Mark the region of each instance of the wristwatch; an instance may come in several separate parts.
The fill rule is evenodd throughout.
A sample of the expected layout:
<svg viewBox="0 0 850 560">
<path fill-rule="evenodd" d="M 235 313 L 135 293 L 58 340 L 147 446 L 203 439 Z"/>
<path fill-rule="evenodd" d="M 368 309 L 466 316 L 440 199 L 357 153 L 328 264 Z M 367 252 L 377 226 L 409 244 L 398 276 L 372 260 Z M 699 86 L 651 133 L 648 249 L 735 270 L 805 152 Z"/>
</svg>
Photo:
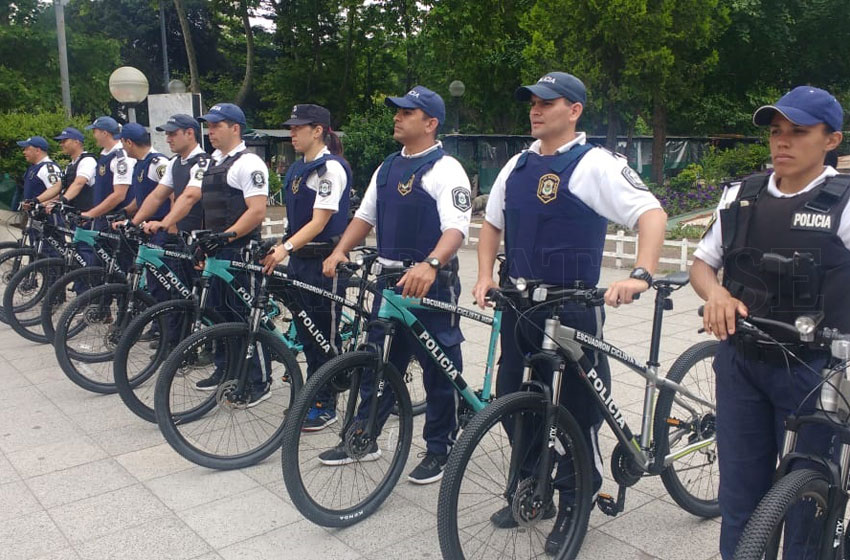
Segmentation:
<svg viewBox="0 0 850 560">
<path fill-rule="evenodd" d="M 290 241 L 285 241 L 283 244 L 284 249 L 289 253 L 293 252 L 294 248 Z"/>
<path fill-rule="evenodd" d="M 439 259 L 435 257 L 429 257 L 431 258 L 427 258 L 424 262 L 428 263 L 433 269 L 438 270 L 441 268 L 441 263 Z"/>
<path fill-rule="evenodd" d="M 641 267 L 636 267 L 630 273 L 629 277 L 639 279 L 647 282 L 648 286 L 651 287 L 653 282 L 653 278 L 651 274 L 645 269 Z"/>
</svg>

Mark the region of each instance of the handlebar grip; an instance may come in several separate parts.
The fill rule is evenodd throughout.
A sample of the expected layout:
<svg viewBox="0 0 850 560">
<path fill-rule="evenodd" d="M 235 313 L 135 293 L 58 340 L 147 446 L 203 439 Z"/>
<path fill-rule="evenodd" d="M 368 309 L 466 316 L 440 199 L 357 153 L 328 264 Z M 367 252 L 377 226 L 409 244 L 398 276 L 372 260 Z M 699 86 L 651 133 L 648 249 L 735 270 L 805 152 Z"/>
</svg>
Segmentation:
<svg viewBox="0 0 850 560">
<path fill-rule="evenodd" d="M 338 271 L 342 271 L 352 273 L 359 272 L 360 266 L 355 263 L 349 262 L 339 262 L 336 267 Z"/>
<path fill-rule="evenodd" d="M 704 315 L 704 306 L 700 306 L 697 312 L 699 317 L 703 317 Z"/>
</svg>

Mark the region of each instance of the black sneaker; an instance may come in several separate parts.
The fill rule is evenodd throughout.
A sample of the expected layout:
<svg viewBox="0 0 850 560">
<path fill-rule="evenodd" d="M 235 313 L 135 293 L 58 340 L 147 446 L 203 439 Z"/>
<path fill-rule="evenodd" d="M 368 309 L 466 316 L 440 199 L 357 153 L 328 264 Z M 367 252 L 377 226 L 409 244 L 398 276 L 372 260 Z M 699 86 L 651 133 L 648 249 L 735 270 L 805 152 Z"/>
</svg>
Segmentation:
<svg viewBox="0 0 850 560">
<path fill-rule="evenodd" d="M 428 452 L 418 454 L 425 457 L 420 463 L 408 476 L 409 481 L 415 484 L 423 485 L 432 483 L 440 480 L 443 475 L 443 470 L 447 461 L 447 455 L 443 454 L 436 454 Z"/>
<path fill-rule="evenodd" d="M 221 370 L 216 369 L 211 376 L 196 382 L 195 387 L 200 390 L 205 391 L 212 391 L 216 390 L 218 386 L 221 382 L 224 376 Z"/>
<path fill-rule="evenodd" d="M 271 396 L 271 391 L 270 384 L 267 383 L 262 385 L 253 387 L 250 396 L 247 406 L 247 408 L 251 408 L 270 398 Z"/>
<path fill-rule="evenodd" d="M 573 510 L 572 506 L 562 506 L 559 510 L 558 515 L 553 528 L 546 540 L 545 545 L 545 552 L 550 555 L 556 555 L 563 546 L 566 540 L 567 534 L 571 526 Z"/>
<path fill-rule="evenodd" d="M 140 336 L 138 340 L 141 341 L 151 341 L 158 340 L 160 334 L 152 329 L 154 328 L 150 328 Z"/>
<path fill-rule="evenodd" d="M 378 460 L 381 455 L 381 451 L 378 446 L 377 442 L 373 442 L 368 453 L 358 459 L 351 458 L 347 453 L 342 443 L 331 449 L 322 452 L 318 457 L 319 461 L 326 466 L 338 466 L 347 465 L 356 462 L 370 462 Z"/>
<path fill-rule="evenodd" d="M 492 524 L 496 527 L 502 529 L 509 529 L 518 527 L 518 523 L 514 517 L 511 504 L 510 504 L 491 515 L 490 519 Z M 557 509 L 553 501 L 551 499 L 544 511 L 542 518 L 546 520 L 551 519 L 557 515 Z"/>
</svg>

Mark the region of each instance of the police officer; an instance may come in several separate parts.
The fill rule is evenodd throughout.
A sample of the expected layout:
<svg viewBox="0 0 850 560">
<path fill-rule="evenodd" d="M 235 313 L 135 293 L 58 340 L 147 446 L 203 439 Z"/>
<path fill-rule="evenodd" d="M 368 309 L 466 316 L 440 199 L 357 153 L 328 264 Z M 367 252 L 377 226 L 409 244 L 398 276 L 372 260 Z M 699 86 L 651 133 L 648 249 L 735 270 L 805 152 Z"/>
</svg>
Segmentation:
<svg viewBox="0 0 850 560">
<path fill-rule="evenodd" d="M 268 193 L 268 168 L 260 157 L 248 151 L 241 137 L 247 127 L 244 113 L 238 106 L 230 103 L 218 103 L 199 119 L 208 123 L 210 141 L 216 149 L 212 156 L 212 162 L 203 176 L 201 201 L 204 211 L 205 227 L 215 232 L 233 232 L 236 236 L 226 241 L 210 241 L 203 246 L 204 253 L 224 259 L 240 259 L 240 249 L 250 241 L 260 239 L 260 226 L 265 216 Z M 227 320 L 240 320 L 247 316 L 243 302 L 238 300 L 232 290 L 217 283 L 210 287 L 219 290 L 210 294 L 210 302 L 220 310 Z M 255 355 L 256 368 L 250 373 L 253 385 L 248 407 L 252 407 L 271 397 L 270 388 L 268 354 L 264 352 L 265 362 L 261 364 Z M 216 351 L 216 371 L 208 378 L 197 383 L 197 389 L 215 390 L 226 373 L 223 352 Z M 234 280 L 243 286 L 253 286 L 251 275 L 237 272 Z"/>
<path fill-rule="evenodd" d="M 52 161 L 48 154 L 49 147 L 46 139 L 40 136 L 34 136 L 17 142 L 18 146 L 22 148 L 23 155 L 30 165 L 25 173 L 23 189 L 23 200 L 29 202 L 45 202 L 55 197 L 61 187 L 62 173 L 58 165 Z"/>
<path fill-rule="evenodd" d="M 329 256 L 334 246 L 346 228 L 350 203 L 351 170 L 346 160 L 342 158 L 342 144 L 331 128 L 331 115 L 327 109 L 317 105 L 303 104 L 295 106 L 290 119 L 282 124 L 290 128 L 292 144 L 296 152 L 303 155 L 289 167 L 283 184 L 290 235 L 270 252 L 263 263 L 268 274 L 289 255 L 288 271 L 292 277 L 325 290 L 333 291 L 335 280 L 322 275 L 322 261 Z M 292 294 L 300 308 L 307 311 L 317 331 L 338 350 L 341 342 L 337 330 L 340 306 L 317 294 L 303 290 L 295 290 Z M 336 421 L 335 402 L 329 392 L 321 396 L 309 412 L 302 429 L 306 431 L 317 431 Z M 317 344 L 315 332 L 311 332 L 304 323 L 296 320 L 295 324 L 308 364 L 308 377 L 325 362 L 327 356 Z M 345 291 L 345 282 L 339 282 L 336 291 L 341 296 Z"/>
<path fill-rule="evenodd" d="M 60 200 L 65 204 L 70 206 L 81 212 L 91 209 L 93 205 L 93 187 L 97 173 L 97 157 L 84 151 L 84 136 L 81 131 L 73 127 L 67 127 L 54 139 L 60 142 L 61 150 L 72 159 L 64 171 L 60 192 L 54 194 L 61 194 Z"/>
<path fill-rule="evenodd" d="M 143 206 L 147 198 L 156 188 L 160 180 L 164 177 L 168 164 L 168 160 L 163 154 L 156 152 L 152 149 L 150 135 L 145 128 L 137 123 L 128 123 L 122 129 L 119 135 L 126 152 L 135 162 L 131 183 L 130 192 L 131 197 L 124 209 L 127 214 L 135 217 L 137 210 Z M 158 220 L 164 217 L 170 210 L 170 197 L 163 200 L 153 199 L 155 207 L 147 217 Z M 151 241 L 160 245 L 164 238 L 164 234 L 157 234 Z M 141 222 L 134 220 L 136 224 Z"/>
<path fill-rule="evenodd" d="M 333 253 L 324 263 L 324 273 L 329 276 L 334 274 L 337 264 L 347 260 L 346 253 L 363 240 L 372 228 L 376 228 L 380 263 L 389 266 L 401 266 L 406 259 L 418 263 L 397 282 L 404 296 L 420 297 L 424 296 L 455 304 L 461 288 L 456 273 L 451 281 L 436 281 L 441 268 L 457 272 L 456 253 L 468 232 L 471 210 L 469 179 L 459 162 L 445 153 L 436 138 L 438 127 L 445 121 L 445 105 L 439 94 L 418 85 L 402 97 L 388 97 L 384 103 L 396 109 L 393 138 L 403 145 L 403 149 L 389 156 L 374 173 L 357 213 Z M 423 367 L 424 383 L 427 395 L 426 419 L 423 434 L 426 444 L 426 454 L 420 464 L 409 474 L 408 479 L 415 484 L 428 484 L 441 479 L 449 450 L 454 442 L 457 428 L 457 395 L 449 380 L 436 366 L 417 341 L 406 332 L 397 336 L 390 351 L 390 361 L 403 372 L 411 356 L 416 355 Z M 416 312 L 423 324 L 439 341 L 456 368 L 462 370 L 461 342 L 463 338 L 456 316 L 437 312 Z M 319 458 L 324 464 L 337 465 L 351 462 L 341 445 L 321 454 Z M 370 342 L 382 345 L 383 334 L 374 329 L 369 334 Z M 375 444 L 374 450 L 360 461 L 379 457 L 380 451 Z M 372 314 L 378 313 L 379 303 L 376 299 Z"/>
<path fill-rule="evenodd" d="M 825 155 L 842 141 L 843 110 L 837 100 L 825 90 L 801 85 L 779 99 L 776 104 L 761 107 L 753 115 L 754 124 L 768 126 L 773 173 L 757 174 L 728 189 L 721 198 L 715 220 L 698 246 L 690 275 L 693 287 L 705 301 L 704 328 L 723 341 L 715 358 L 719 475 L 719 500 L 722 518 L 720 548 L 723 559 L 731 559 L 741 533 L 753 510 L 770 487 L 784 434 L 784 419 L 795 410 L 802 414 L 811 413 L 817 403 L 820 372 L 828 356 L 800 346 L 800 341 L 782 332 L 770 332 L 805 361 L 807 366 L 786 357 L 774 347 L 736 332 L 736 315 L 764 317 L 792 324 L 798 315 L 822 311 L 826 313 L 820 327 L 827 326 L 850 332 L 846 291 L 850 278 L 850 219 L 847 202 L 850 195 L 850 178 L 823 164 Z M 832 429 L 807 425 L 799 434 L 797 451 L 823 455 L 829 448 Z M 788 548 L 786 558 L 803 558 L 805 552 Z M 724 269 L 722 285 L 717 278 L 717 270 Z"/>
<path fill-rule="evenodd" d="M 81 214 L 85 218 L 95 218 L 95 226 L 102 229 L 107 227 L 105 220 L 99 218 L 113 211 L 122 209 L 130 201 L 132 194 L 129 190 L 136 161 L 127 155 L 117 137 L 120 132 L 120 128 L 116 120 L 108 116 L 100 116 L 90 125 L 85 128 L 91 130 L 96 142 L 102 149 L 99 159 L 93 194 L 93 207 Z"/>
<path fill-rule="evenodd" d="M 575 129 L 586 102 L 586 87 L 577 77 L 563 72 L 549 72 L 533 85 L 520 87 L 515 94 L 517 100 L 530 102 L 529 118 L 534 141 L 528 149 L 510 159 L 498 175 L 490 194 L 478 246 L 479 274 L 472 294 L 483 308 L 487 291 L 494 287 L 493 266 L 504 230 L 508 274 L 511 279 L 523 278 L 539 280 L 555 286 L 570 286 L 580 281 L 590 288 L 598 284 L 608 219 L 640 230 L 636 267 L 627 279 L 614 282 L 606 291 L 606 302 L 611 306 L 632 302 L 634 295 L 648 289 L 661 252 L 667 216 L 636 173 L 629 168 L 625 158 L 587 143 L 586 134 Z M 567 371 L 562 382 L 561 401 L 575 416 L 595 457 L 594 493 L 601 487 L 602 475 L 597 433 L 603 418 L 594 397 L 576 373 Z M 504 395 L 519 389 L 522 379 L 524 353 L 535 350 L 515 338 L 516 312 L 505 310 L 501 328 L 501 358 L 497 381 L 497 394 Z M 568 304 L 559 311 L 562 323 L 601 337 L 604 316 L 601 308 L 586 309 Z M 559 517 L 545 545 L 548 551 L 559 550 L 573 504 L 569 492 L 559 492 Z M 598 374 L 610 391 L 610 371 L 605 357 L 586 351 Z M 491 522 L 499 528 L 517 527 L 510 505 L 492 515 Z M 523 328 L 530 342 L 539 348 L 542 337 L 538 329 Z M 526 316 L 542 329 L 547 311 Z M 557 479 L 568 476 L 567 467 L 559 467 Z M 546 517 L 555 516 L 554 502 L 547 507 Z"/>
</svg>

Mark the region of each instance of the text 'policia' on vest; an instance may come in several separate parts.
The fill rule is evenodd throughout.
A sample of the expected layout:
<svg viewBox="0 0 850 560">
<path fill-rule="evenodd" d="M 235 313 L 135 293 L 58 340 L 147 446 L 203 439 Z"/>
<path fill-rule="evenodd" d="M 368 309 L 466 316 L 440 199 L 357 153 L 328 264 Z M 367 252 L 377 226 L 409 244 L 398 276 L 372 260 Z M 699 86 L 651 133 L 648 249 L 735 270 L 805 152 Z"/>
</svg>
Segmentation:
<svg viewBox="0 0 850 560">
<path fill-rule="evenodd" d="M 756 174 L 744 180 L 735 201 L 720 212 L 723 247 L 724 286 L 732 296 L 742 301 L 754 316 L 773 319 L 792 324 L 799 315 L 824 312 L 822 326 L 836 328 L 843 332 L 850 332 L 850 316 L 843 312 L 847 287 L 850 283 L 850 252 L 837 235 L 842 214 L 850 196 L 850 175 L 836 175 L 809 191 L 795 197 L 779 198 L 766 194 L 770 174 Z"/>
</svg>

